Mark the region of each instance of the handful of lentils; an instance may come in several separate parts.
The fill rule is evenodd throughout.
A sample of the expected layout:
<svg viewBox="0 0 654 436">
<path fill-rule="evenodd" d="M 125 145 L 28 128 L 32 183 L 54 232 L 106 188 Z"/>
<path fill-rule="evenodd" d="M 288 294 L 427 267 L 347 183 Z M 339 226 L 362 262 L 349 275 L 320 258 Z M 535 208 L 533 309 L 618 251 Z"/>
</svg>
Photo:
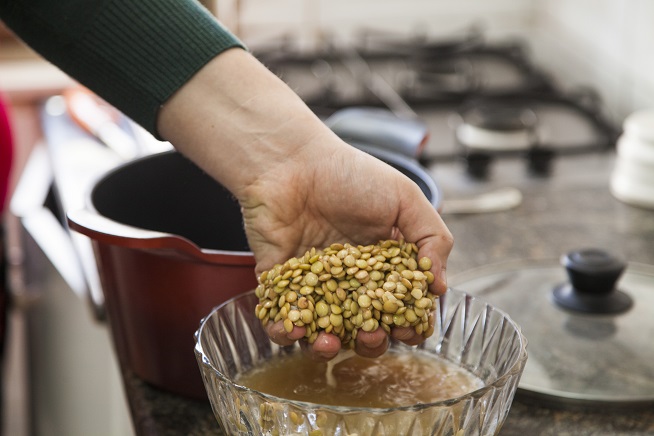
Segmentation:
<svg viewBox="0 0 654 436">
<path fill-rule="evenodd" d="M 380 326 L 389 334 L 392 327 L 411 327 L 426 338 L 432 335 L 434 330 L 430 315 L 436 296 L 428 291 L 428 285 L 434 282 L 434 275 L 429 271 L 433 262 L 427 257 L 417 259 L 418 247 L 414 243 L 392 240 L 382 240 L 378 244 L 365 246 L 335 243 L 321 250 L 313 248 L 301 257 L 293 258 L 261 274 L 255 293 L 259 300 L 254 312 L 264 325 L 282 320 L 286 331 L 291 332 L 294 327 L 306 327 L 305 339 L 312 344 L 321 330 L 339 336 L 342 348 L 353 348 L 358 331 L 372 332 Z"/>
</svg>

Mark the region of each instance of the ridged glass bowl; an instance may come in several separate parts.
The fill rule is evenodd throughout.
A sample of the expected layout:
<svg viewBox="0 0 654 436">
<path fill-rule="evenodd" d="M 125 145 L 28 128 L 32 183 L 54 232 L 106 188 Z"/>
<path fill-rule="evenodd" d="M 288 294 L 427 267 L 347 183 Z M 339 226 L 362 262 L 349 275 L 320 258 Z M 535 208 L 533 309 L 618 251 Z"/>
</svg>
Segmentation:
<svg viewBox="0 0 654 436">
<path fill-rule="evenodd" d="M 419 346 L 423 351 L 434 354 L 470 371 L 484 381 L 484 387 L 459 397 L 433 403 L 383 409 L 334 406 L 287 400 L 250 389 L 234 382 L 234 378 L 279 354 L 288 354 L 288 347 L 283 348 L 270 341 L 254 312 L 257 297 L 251 292 L 235 298 L 217 307 L 203 320 L 196 334 L 195 353 L 213 410 L 225 433 L 229 435 L 355 435 L 359 436 L 440 435 L 493 435 L 498 433 L 508 413 L 527 358 L 526 341 L 519 328 L 505 313 L 478 299 L 451 289 L 437 301 L 434 334 Z M 411 353 L 413 348 L 392 340 L 391 347 Z"/>
</svg>

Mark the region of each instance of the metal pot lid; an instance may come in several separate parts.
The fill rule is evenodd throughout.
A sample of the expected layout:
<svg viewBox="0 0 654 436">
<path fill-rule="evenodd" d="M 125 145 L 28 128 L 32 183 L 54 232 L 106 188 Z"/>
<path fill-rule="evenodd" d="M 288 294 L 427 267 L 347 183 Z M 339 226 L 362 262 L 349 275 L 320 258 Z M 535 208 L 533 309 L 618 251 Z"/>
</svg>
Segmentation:
<svg viewBox="0 0 654 436">
<path fill-rule="evenodd" d="M 559 261 L 518 261 L 486 266 L 466 272 L 450 279 L 451 286 L 483 299 L 509 314 L 521 327 L 529 343 L 528 348 L 529 357 L 519 385 L 518 397 L 558 406 L 649 406 L 654 404 L 654 282 L 654 267 L 642 264 L 626 263 L 604 251 L 589 249 L 567 253 Z"/>
</svg>

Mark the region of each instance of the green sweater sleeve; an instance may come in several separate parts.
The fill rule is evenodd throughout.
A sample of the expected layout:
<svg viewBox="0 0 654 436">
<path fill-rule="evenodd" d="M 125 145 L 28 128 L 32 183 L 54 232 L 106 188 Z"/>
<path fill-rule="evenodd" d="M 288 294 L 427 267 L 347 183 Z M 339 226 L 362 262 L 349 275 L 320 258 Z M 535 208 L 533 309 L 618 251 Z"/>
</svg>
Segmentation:
<svg viewBox="0 0 654 436">
<path fill-rule="evenodd" d="M 163 103 L 213 57 L 231 47 L 244 47 L 240 41 L 223 27 L 210 13 L 194 0 L 0 0 L 0 17 L 10 29 L 35 51 L 99 95 L 156 136 L 156 114 Z"/>
</svg>

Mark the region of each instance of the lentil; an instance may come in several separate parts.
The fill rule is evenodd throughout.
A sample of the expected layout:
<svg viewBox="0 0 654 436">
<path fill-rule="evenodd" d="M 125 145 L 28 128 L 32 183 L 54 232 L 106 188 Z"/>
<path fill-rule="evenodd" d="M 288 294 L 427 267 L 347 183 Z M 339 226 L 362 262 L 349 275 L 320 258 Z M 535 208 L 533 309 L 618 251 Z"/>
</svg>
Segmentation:
<svg viewBox="0 0 654 436">
<path fill-rule="evenodd" d="M 311 344 L 317 338 L 319 330 L 338 335 L 344 348 L 352 348 L 359 329 L 369 332 L 381 327 L 388 333 L 393 326 L 411 327 L 426 338 L 435 330 L 430 326 L 428 313 L 437 297 L 428 291 L 428 285 L 434 282 L 434 276 L 429 270 L 434 263 L 427 257 L 417 258 L 418 250 L 417 245 L 403 241 L 384 240 L 375 245 L 366 246 L 335 243 L 321 250 L 313 248 L 302 256 L 293 258 L 262 273 L 255 293 L 260 300 L 255 312 L 263 324 L 282 320 L 286 331 L 291 332 L 294 326 L 307 328 L 305 337 Z"/>
</svg>

